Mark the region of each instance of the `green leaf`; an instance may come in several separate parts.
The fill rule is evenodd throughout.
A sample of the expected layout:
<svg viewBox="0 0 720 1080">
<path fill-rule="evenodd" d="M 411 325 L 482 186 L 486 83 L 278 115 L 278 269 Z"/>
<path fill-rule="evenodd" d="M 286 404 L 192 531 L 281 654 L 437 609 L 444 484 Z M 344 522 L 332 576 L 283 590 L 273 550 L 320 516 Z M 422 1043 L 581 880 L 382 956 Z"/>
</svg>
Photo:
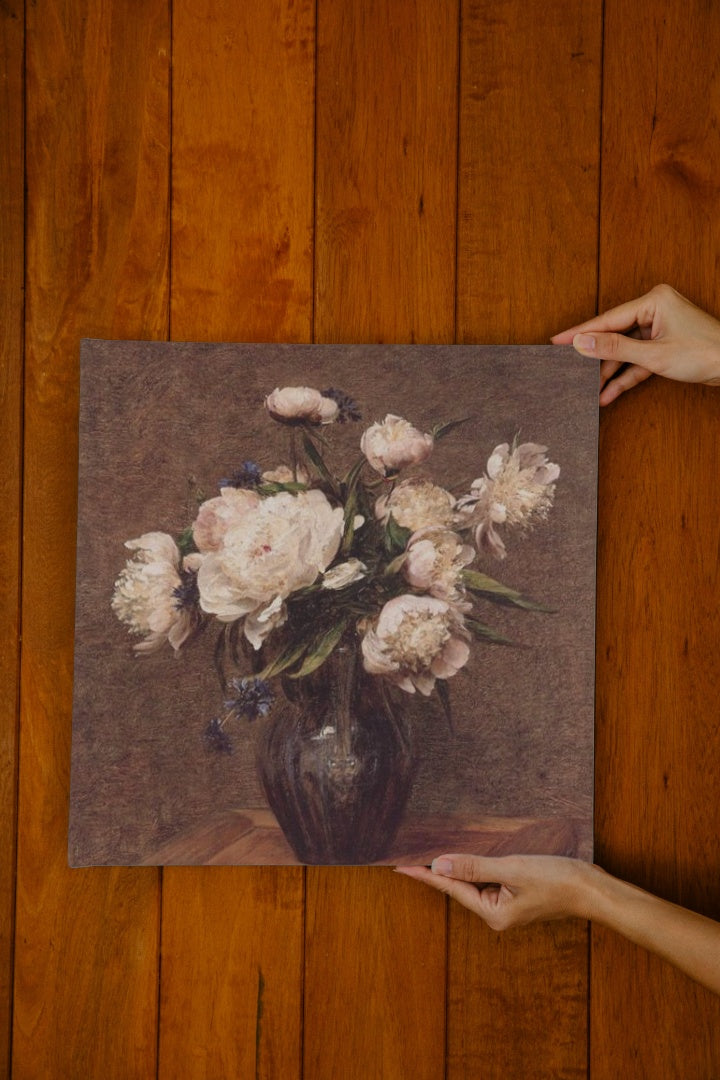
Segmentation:
<svg viewBox="0 0 720 1080">
<path fill-rule="evenodd" d="M 284 482 L 276 482 L 267 482 L 257 486 L 256 491 L 263 496 L 268 496 L 283 492 L 288 492 L 295 494 L 308 490 L 308 485 L 303 483 L 294 481 Z"/>
<path fill-rule="evenodd" d="M 466 417 L 434 425 L 431 431 L 432 437 L 436 441 L 444 437 L 457 427 L 468 422 L 472 417 L 467 415 Z"/>
<path fill-rule="evenodd" d="M 490 627 L 473 617 L 466 616 L 465 621 L 465 625 L 479 638 L 495 644 L 511 645 L 512 641 Z"/>
<path fill-rule="evenodd" d="M 298 671 L 290 673 L 288 677 L 292 679 L 299 679 L 308 675 L 319 668 L 327 659 L 340 641 L 346 630 L 349 621 L 346 617 L 320 637 L 309 649 L 307 657 Z"/>
<path fill-rule="evenodd" d="M 357 510 L 357 495 L 355 491 L 351 491 L 344 509 L 344 523 L 343 528 L 342 551 L 344 555 L 350 551 L 354 537 L 355 527 L 354 523 Z"/>
<path fill-rule="evenodd" d="M 355 489 L 361 472 L 367 461 L 363 455 L 351 468 L 343 479 L 343 484 L 349 495 Z"/>
<path fill-rule="evenodd" d="M 337 483 L 335 479 L 329 471 L 320 453 L 306 432 L 303 436 L 303 447 L 308 459 L 322 478 L 328 482 L 334 491 L 337 491 Z"/>
<path fill-rule="evenodd" d="M 553 613 L 554 609 L 549 608 L 524 597 L 517 591 L 480 572 L 465 569 L 462 573 L 462 579 L 464 583 L 470 590 L 483 596 L 492 602 L 510 604 L 526 610 L 549 613 Z"/>
<path fill-rule="evenodd" d="M 282 651 L 264 668 L 257 674 L 257 678 L 268 679 L 284 671 L 302 658 L 308 650 L 308 642 L 305 640 L 299 643 L 295 641 L 292 642 Z"/>
<path fill-rule="evenodd" d="M 452 718 L 450 693 L 447 685 L 447 681 L 443 679 L 437 679 L 435 683 L 435 688 L 444 712 L 448 725 L 451 734 L 454 734 L 454 730 Z"/>
<path fill-rule="evenodd" d="M 389 553 L 395 550 L 400 552 L 404 552 L 407 546 L 408 541 L 413 532 L 410 529 L 400 526 L 395 520 L 391 512 L 388 518 L 385 528 L 385 546 Z"/>
<path fill-rule="evenodd" d="M 197 551 L 193 535 L 192 526 L 187 526 L 179 535 L 176 540 L 177 546 L 181 556 L 185 556 L 189 554 Z"/>
<path fill-rule="evenodd" d="M 391 562 L 387 564 L 383 571 L 383 576 L 391 576 L 399 572 L 408 557 L 405 551 L 391 560 Z"/>
</svg>

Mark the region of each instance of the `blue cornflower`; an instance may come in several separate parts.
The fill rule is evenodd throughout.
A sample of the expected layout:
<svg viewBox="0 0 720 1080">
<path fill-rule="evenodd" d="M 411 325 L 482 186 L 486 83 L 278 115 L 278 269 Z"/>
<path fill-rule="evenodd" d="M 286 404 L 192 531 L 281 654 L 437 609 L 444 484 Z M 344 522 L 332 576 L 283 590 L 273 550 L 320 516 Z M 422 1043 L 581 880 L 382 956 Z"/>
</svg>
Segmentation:
<svg viewBox="0 0 720 1080">
<path fill-rule="evenodd" d="M 332 399 L 337 405 L 339 410 L 338 414 L 335 422 L 344 423 L 349 420 L 354 421 L 358 421 L 363 418 L 356 401 L 343 391 L 332 387 L 321 391 L 322 396 Z"/>
<path fill-rule="evenodd" d="M 262 469 L 255 461 L 244 461 L 240 468 L 234 471 L 230 477 L 221 478 L 219 482 L 219 488 L 228 487 L 252 489 L 257 487 L 262 481 Z"/>
<path fill-rule="evenodd" d="M 265 680 L 257 678 L 236 678 L 231 679 L 229 683 L 229 689 L 232 695 L 224 703 L 228 716 L 232 716 L 238 719 L 245 718 L 250 721 L 267 715 L 274 700 L 274 696 L 268 684 Z"/>
</svg>

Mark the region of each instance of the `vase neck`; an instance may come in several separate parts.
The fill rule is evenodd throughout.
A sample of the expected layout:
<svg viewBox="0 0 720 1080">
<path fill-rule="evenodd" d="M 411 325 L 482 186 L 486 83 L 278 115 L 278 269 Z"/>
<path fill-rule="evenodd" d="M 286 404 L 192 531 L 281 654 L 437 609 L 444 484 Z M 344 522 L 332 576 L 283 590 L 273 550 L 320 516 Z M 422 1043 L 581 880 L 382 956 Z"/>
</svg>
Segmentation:
<svg viewBox="0 0 720 1080">
<path fill-rule="evenodd" d="M 348 642 L 338 645 L 326 662 L 327 714 L 327 722 L 332 723 L 341 739 L 349 740 L 353 721 L 353 714 L 358 690 L 357 681 L 357 674 L 359 659 L 357 646 L 353 643 Z"/>
</svg>

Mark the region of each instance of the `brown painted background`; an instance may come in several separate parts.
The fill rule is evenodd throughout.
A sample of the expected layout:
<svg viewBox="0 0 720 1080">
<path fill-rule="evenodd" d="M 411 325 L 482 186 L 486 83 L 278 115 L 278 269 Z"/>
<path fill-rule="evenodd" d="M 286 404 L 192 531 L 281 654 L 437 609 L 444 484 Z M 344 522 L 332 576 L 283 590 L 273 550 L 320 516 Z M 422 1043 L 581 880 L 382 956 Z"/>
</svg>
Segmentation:
<svg viewBox="0 0 720 1080">
<path fill-rule="evenodd" d="M 268 807 L 255 767 L 256 744 L 283 706 L 277 701 L 266 721 L 228 724 L 233 753 L 219 755 L 203 745 L 202 733 L 223 702 L 212 653 L 223 624 L 214 619 L 176 655 L 169 646 L 148 657 L 133 656 L 132 638 L 110 608 L 113 585 L 129 554 L 123 541 L 157 529 L 176 536 L 194 520 L 199 490 L 207 499 L 218 492 L 218 480 L 253 459 L 265 469 L 290 461 L 288 429 L 270 420 L 262 401 L 276 385 L 337 386 L 352 394 L 364 414 L 361 422 L 334 425 L 324 432 L 326 465 L 340 477 L 358 461 L 361 432 L 389 412 L 401 413 L 424 431 L 452 417 L 467 421 L 437 443 L 427 464 L 414 471 L 459 494 L 467 491 L 499 441 L 540 441 L 561 469 L 549 517 L 525 533 L 506 529 L 507 558 L 478 557 L 473 565 L 551 609 L 537 614 L 478 601 L 476 615 L 513 643 L 507 647 L 474 641 L 469 662 L 447 685 L 454 718 L 451 731 L 435 696 L 399 694 L 399 703 L 413 730 L 419 767 L 404 817 L 413 837 L 398 836 L 383 862 L 439 851 L 436 844 L 458 846 L 457 831 L 489 818 L 508 818 L 496 834 L 504 852 L 528 850 L 528 826 L 538 821 L 532 851 L 592 856 L 597 410 L 597 369 L 568 347 L 213 344 L 89 340 L 82 343 L 70 851 L 71 865 L 218 862 L 261 864 L 289 861 L 250 840 L 220 856 L 230 824 L 214 829 L 211 820 L 232 821 L 240 810 Z M 193 851 L 182 837 L 200 831 L 208 837 L 205 850 Z M 512 842 L 505 825 L 514 827 L 514 819 L 528 819 Z M 175 855 L 163 856 L 158 849 L 174 842 Z"/>
<path fill-rule="evenodd" d="M 568 921 L 495 935 L 465 912 L 388 870 L 104 869 L 69 871 L 66 862 L 72 660 L 78 342 L 81 336 L 311 341 L 533 342 L 665 278 L 717 315 L 720 230 L 720 9 L 704 0 L 437 2 L 271 2 L 7 0 L 0 13 L 2 147 L 0 165 L 3 366 L 0 380 L 2 680 L 1 1059 L 16 1077 L 423 1077 L 674 1077 L 702 1080 L 720 1075 L 720 1002 L 660 962 L 603 930 Z M 597 675 L 596 843 L 598 860 L 610 870 L 716 917 L 720 915 L 718 683 L 719 392 L 650 381 L 602 414 Z"/>
</svg>

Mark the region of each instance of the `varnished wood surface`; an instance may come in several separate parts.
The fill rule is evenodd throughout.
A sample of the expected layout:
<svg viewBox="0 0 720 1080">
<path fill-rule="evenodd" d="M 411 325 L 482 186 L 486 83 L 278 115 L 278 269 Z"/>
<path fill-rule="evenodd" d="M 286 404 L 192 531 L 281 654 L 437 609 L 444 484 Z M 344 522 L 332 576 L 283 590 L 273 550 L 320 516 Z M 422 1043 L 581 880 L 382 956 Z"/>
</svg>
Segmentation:
<svg viewBox="0 0 720 1080">
<path fill-rule="evenodd" d="M 440 896 L 383 868 L 148 868 L 68 870 L 66 852 L 73 630 L 77 361 L 80 336 L 301 341 L 532 342 L 665 278 L 718 315 L 720 11 L 698 0 L 654 0 L 642 5 L 591 2 L 375 0 L 174 1 L 64 0 L 9 1 L 0 9 L 2 145 L 0 167 L 3 365 L 0 380 L 2 473 L 0 715 L 0 1071 L 17 1078 L 335 1078 L 638 1077 L 707 1080 L 720 1075 L 720 1003 L 685 978 L 610 933 L 572 921 L 496 935 Z M 602 414 L 598 585 L 596 806 L 597 857 L 607 868 L 672 899 L 720 918 L 717 610 L 720 515 L 716 493 L 720 399 L 716 392 L 650 381 Z M 15 742 L 20 657 L 19 751 Z M 22 650 L 17 644 L 22 582 Z"/>
<path fill-rule="evenodd" d="M 0 15 L 0 63 L 3 73 L 0 90 L 0 122 L 3 138 L 0 147 L 0 420 L 0 564 L 4 569 L 4 585 L 0 590 L 0 820 L 4 823 L 0 832 L 0 1072 L 10 1057 L 13 940 L 15 907 L 14 872 L 16 853 L 17 775 L 17 723 L 19 678 L 20 578 L 22 455 L 23 335 L 24 311 L 24 174 L 23 84 L 24 4 L 12 2 Z"/>
</svg>

